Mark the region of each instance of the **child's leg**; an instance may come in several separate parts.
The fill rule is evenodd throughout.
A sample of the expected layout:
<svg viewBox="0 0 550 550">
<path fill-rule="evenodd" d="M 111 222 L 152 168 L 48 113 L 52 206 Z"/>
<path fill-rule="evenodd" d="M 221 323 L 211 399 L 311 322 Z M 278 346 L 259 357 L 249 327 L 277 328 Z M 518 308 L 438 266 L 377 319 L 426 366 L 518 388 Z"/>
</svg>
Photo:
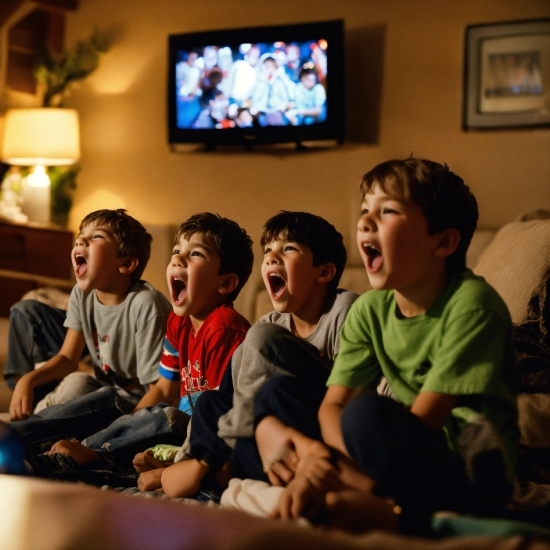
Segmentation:
<svg viewBox="0 0 550 550">
<path fill-rule="evenodd" d="M 72 457 L 80 465 L 99 460 L 102 456 L 96 451 L 100 450 L 103 454 L 108 453 L 113 461 L 121 468 L 131 468 L 133 460 L 137 452 L 143 451 L 155 444 L 169 444 L 180 445 L 184 439 L 189 418 L 185 413 L 174 408 L 162 404 L 159 406 L 144 408 L 131 415 L 124 415 L 117 419 L 104 429 L 86 438 L 82 442 L 61 440 L 53 445 L 48 454 L 61 453 Z M 155 469 L 160 467 L 156 464 L 149 469 Z"/>
<path fill-rule="evenodd" d="M 35 300 L 23 300 L 11 306 L 8 340 L 8 348 L 4 372 L 4 376 L 9 386 L 13 389 L 18 379 L 25 374 L 34 370 L 34 364 L 46 361 L 57 354 L 65 338 L 65 330 L 63 326 L 66 315 L 64 311 Z M 41 399 L 46 393 L 45 389 L 39 389 L 36 400 Z M 47 392 L 54 388 L 49 384 Z"/>
<path fill-rule="evenodd" d="M 36 405 L 34 409 L 34 414 L 38 414 L 47 408 L 56 405 L 62 405 L 78 397 L 89 394 L 105 386 L 106 385 L 92 375 L 81 372 L 72 372 L 62 379 L 56 387 L 42 398 Z"/>
<path fill-rule="evenodd" d="M 218 419 L 232 408 L 233 396 L 219 391 L 207 391 L 201 394 L 195 405 L 193 412 L 191 428 L 189 438 L 189 456 L 207 465 L 215 472 L 227 463 L 232 450 L 218 434 Z"/>
<path fill-rule="evenodd" d="M 276 377 L 285 376 L 292 376 L 309 382 L 311 386 L 326 389 L 325 385 L 329 370 L 320 357 L 319 350 L 312 345 L 295 336 L 288 330 L 281 326 L 270 323 L 255 324 L 249 329 L 242 347 L 242 357 L 237 375 L 232 410 L 219 421 L 219 432 L 221 437 L 254 437 L 254 398 L 265 382 Z"/>
<path fill-rule="evenodd" d="M 46 440 L 54 441 L 71 437 L 81 440 L 93 433 L 100 431 L 123 414 L 117 405 L 117 397 L 116 392 L 113 388 L 106 386 L 90 394 L 72 400 L 67 403 L 46 408 L 39 415 L 32 415 L 27 420 L 12 422 L 10 426 L 19 433 L 26 447 L 27 456 L 44 451 L 38 449 L 40 442 Z"/>
<path fill-rule="evenodd" d="M 190 417 L 185 413 L 173 407 L 169 407 L 162 403 L 156 406 L 143 408 L 132 414 L 121 416 L 104 429 L 87 437 L 81 442 L 88 447 L 99 450 L 103 453 L 108 453 L 113 460 L 120 466 L 126 468 L 131 468 L 135 455 L 157 444 L 181 445 L 186 437 L 187 426 Z"/>
<path fill-rule="evenodd" d="M 332 527 L 358 533 L 374 529 L 382 529 L 386 531 L 397 531 L 399 526 L 399 508 L 392 502 L 381 498 L 369 492 L 360 491 L 351 487 L 342 491 L 327 493 L 325 497 L 325 522 Z"/>
<path fill-rule="evenodd" d="M 461 512 L 472 512 L 476 510 L 478 499 L 471 483 L 466 474 L 461 459 L 447 447 L 444 434 L 433 430 L 392 399 L 365 394 L 351 401 L 342 412 L 342 431 L 345 443 L 351 457 L 364 472 L 375 480 L 380 494 L 389 495 L 403 509 L 402 528 L 416 532 L 427 529 L 431 514 L 438 510 L 453 510 Z"/>
<path fill-rule="evenodd" d="M 278 453 L 286 457 L 291 466 L 293 458 L 289 444 L 294 445 L 301 441 L 305 446 L 305 441 L 322 441 L 317 416 L 317 412 L 326 390 L 324 385 L 313 383 L 308 379 L 303 379 L 293 376 L 277 376 L 264 383 L 257 393 L 254 403 L 254 423 L 256 427 L 265 417 L 274 417 L 282 425 L 286 426 L 290 430 L 278 432 L 275 440 L 270 441 L 262 440 L 263 456 L 259 455 L 254 438 L 238 439 L 235 448 L 233 460 L 237 477 L 245 477 L 267 481 L 269 476 L 265 476 L 265 468 L 269 467 Z M 288 483 L 291 471 L 284 472 L 281 463 L 275 467 L 282 472 L 284 481 Z M 290 443 L 286 437 L 293 433 L 295 437 L 294 443 Z"/>
</svg>

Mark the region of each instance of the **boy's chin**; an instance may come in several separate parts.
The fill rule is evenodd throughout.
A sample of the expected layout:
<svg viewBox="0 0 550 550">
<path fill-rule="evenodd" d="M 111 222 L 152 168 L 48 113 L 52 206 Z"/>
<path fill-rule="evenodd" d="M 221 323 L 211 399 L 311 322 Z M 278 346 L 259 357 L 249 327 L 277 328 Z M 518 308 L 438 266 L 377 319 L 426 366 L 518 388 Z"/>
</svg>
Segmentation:
<svg viewBox="0 0 550 550">
<path fill-rule="evenodd" d="M 172 303 L 172 307 L 173 311 L 177 316 L 182 317 L 188 315 L 188 309 L 183 305 L 179 305 L 179 306 Z"/>
<path fill-rule="evenodd" d="M 85 279 L 76 279 L 76 284 L 79 288 L 79 289 L 83 291 L 92 290 L 94 287 Z"/>
<path fill-rule="evenodd" d="M 388 287 L 386 279 L 381 277 L 376 274 L 372 274 L 367 272 L 367 276 L 372 289 L 379 290 L 387 290 L 391 289 Z"/>
<path fill-rule="evenodd" d="M 284 302 L 277 301 L 273 300 L 271 300 L 273 309 L 278 312 L 281 313 L 287 313 L 288 305 L 286 301 Z"/>
</svg>

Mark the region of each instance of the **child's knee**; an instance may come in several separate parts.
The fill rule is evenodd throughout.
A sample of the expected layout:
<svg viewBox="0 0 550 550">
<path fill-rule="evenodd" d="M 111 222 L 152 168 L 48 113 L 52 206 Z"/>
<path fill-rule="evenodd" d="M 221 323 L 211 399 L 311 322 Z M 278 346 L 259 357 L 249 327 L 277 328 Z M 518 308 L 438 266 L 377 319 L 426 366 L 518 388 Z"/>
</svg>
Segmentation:
<svg viewBox="0 0 550 550">
<path fill-rule="evenodd" d="M 244 345 L 248 347 L 252 347 L 255 349 L 260 349 L 264 347 L 268 344 L 271 344 L 274 339 L 279 337 L 279 333 L 284 335 L 288 330 L 281 326 L 273 323 L 256 323 L 249 329 L 245 338 Z"/>
</svg>

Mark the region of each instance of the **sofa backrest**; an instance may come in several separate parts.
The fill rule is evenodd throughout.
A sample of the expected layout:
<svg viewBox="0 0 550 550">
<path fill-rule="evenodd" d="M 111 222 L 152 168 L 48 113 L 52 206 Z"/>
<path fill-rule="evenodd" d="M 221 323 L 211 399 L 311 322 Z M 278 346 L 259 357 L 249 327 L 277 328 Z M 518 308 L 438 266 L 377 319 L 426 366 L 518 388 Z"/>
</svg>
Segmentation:
<svg viewBox="0 0 550 550">
<path fill-rule="evenodd" d="M 480 256 L 475 268 L 474 272 L 484 277 L 500 294 L 509 308 L 513 322 L 519 324 L 525 320 L 530 297 L 546 280 L 550 274 L 550 219 L 535 219 L 526 221 L 516 221 L 506 224 L 500 229 Z"/>
</svg>

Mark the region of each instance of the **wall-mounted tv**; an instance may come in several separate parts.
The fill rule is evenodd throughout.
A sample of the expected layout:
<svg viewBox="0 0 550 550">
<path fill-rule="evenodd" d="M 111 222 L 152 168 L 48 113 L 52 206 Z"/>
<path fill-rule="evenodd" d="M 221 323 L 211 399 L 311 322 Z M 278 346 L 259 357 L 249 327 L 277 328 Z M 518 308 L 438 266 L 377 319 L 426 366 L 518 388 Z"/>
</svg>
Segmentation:
<svg viewBox="0 0 550 550">
<path fill-rule="evenodd" d="M 344 28 L 342 20 L 313 23 L 210 31 L 170 35 L 168 42 L 169 55 L 168 70 L 168 125 L 169 143 L 174 149 L 179 144 L 199 143 L 211 148 L 217 145 L 241 145 L 328 140 L 342 143 L 344 138 Z"/>
</svg>

